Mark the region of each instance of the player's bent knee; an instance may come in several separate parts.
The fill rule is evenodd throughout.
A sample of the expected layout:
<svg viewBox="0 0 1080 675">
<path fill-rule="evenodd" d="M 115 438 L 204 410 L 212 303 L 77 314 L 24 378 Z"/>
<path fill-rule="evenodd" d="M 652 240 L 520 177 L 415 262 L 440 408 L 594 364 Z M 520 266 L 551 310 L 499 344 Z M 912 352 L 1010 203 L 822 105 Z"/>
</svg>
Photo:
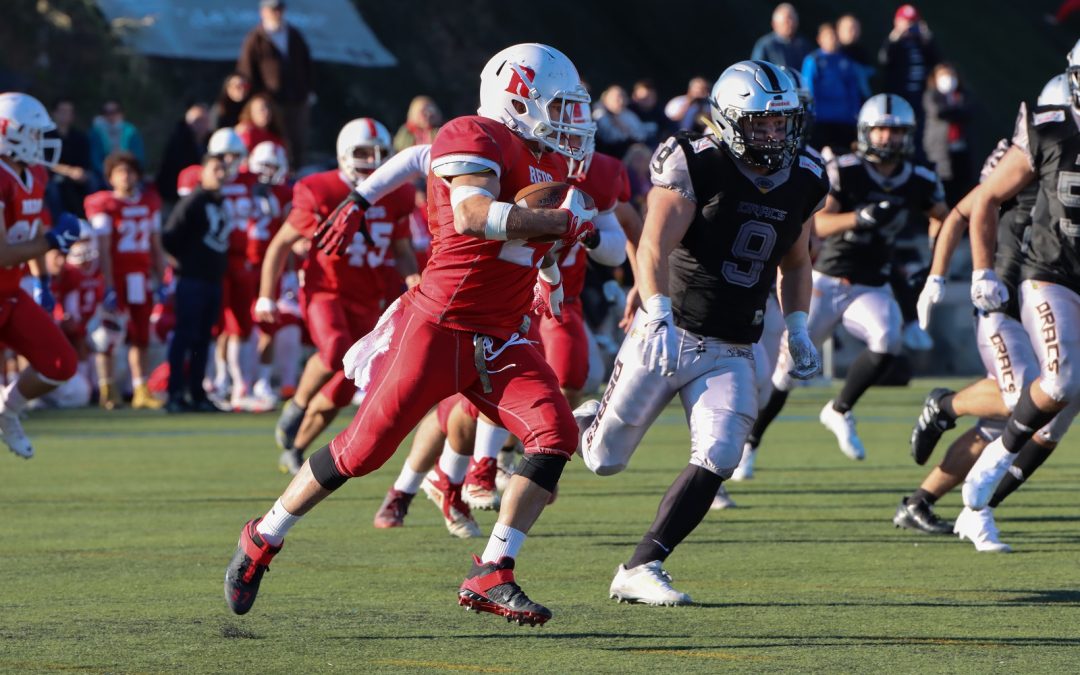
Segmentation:
<svg viewBox="0 0 1080 675">
<path fill-rule="evenodd" d="M 553 492 L 569 459 L 561 454 L 545 453 L 530 453 L 525 455 L 524 459 L 516 472 L 549 492 Z"/>
<path fill-rule="evenodd" d="M 1080 392 L 1080 383 L 1073 377 L 1066 377 L 1062 375 L 1049 378 L 1044 376 L 1039 382 L 1039 386 L 1043 393 L 1058 403 L 1062 403 L 1075 400 Z"/>
<path fill-rule="evenodd" d="M 341 474 L 334 461 L 329 445 L 325 445 L 311 455 L 308 461 L 313 477 L 325 490 L 332 491 L 340 487 L 347 481 L 348 477 Z"/>
<path fill-rule="evenodd" d="M 43 363 L 33 364 L 41 380 L 52 385 L 58 386 L 76 375 L 78 364 L 78 358 L 73 348 L 65 341 L 64 346 Z"/>
</svg>

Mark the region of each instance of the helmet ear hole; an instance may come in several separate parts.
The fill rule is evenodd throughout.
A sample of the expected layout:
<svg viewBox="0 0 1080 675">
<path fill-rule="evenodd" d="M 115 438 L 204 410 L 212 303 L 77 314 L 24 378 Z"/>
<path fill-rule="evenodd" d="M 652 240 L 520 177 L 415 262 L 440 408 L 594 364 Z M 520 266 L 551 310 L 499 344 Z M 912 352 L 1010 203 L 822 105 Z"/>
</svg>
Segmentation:
<svg viewBox="0 0 1080 675">
<path fill-rule="evenodd" d="M 516 113 L 522 115 L 526 114 L 528 110 L 525 104 L 518 100 L 514 100 L 511 105 Z"/>
</svg>

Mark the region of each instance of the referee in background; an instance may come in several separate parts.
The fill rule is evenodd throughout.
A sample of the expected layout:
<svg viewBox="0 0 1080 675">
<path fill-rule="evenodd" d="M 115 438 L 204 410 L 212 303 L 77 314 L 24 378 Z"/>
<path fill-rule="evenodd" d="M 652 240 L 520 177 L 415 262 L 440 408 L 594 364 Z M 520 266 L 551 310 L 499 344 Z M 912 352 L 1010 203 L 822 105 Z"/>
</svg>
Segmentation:
<svg viewBox="0 0 1080 675">
<path fill-rule="evenodd" d="M 218 408 L 208 399 L 202 387 L 209 351 L 212 329 L 219 316 L 222 298 L 222 278 L 226 268 L 226 259 L 230 230 L 230 221 L 225 211 L 220 190 L 227 173 L 222 157 L 207 156 L 203 159 L 200 187 L 179 201 L 169 216 L 162 235 L 163 245 L 170 257 L 176 278 L 175 305 L 176 323 L 168 355 L 170 370 L 166 410 L 171 413 L 186 412 L 219 412 Z"/>
</svg>

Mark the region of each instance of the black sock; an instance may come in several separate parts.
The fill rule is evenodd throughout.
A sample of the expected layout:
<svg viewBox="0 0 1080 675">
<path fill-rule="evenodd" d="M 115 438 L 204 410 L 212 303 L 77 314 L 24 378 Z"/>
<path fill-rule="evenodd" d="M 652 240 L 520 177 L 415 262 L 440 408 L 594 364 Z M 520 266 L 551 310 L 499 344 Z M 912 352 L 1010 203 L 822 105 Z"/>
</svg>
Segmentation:
<svg viewBox="0 0 1080 675">
<path fill-rule="evenodd" d="M 747 438 L 747 442 L 755 449 L 759 446 L 764 433 L 767 428 L 775 419 L 783 408 L 789 395 L 789 391 L 784 391 L 774 387 L 770 396 L 765 406 L 761 409 Z"/>
<path fill-rule="evenodd" d="M 713 499 L 723 479 L 710 471 L 694 465 L 688 465 L 670 486 L 662 500 L 655 518 L 650 528 L 636 548 L 626 567 L 631 568 L 656 560 L 666 560 L 676 546 L 692 532 L 708 512 Z"/>
<path fill-rule="evenodd" d="M 1002 437 L 1005 449 L 1010 452 L 1016 452 L 1033 437 L 1036 432 L 1052 420 L 1056 415 L 1057 411 L 1049 412 L 1040 410 L 1033 401 L 1030 391 L 1030 387 L 1024 387 L 1016 405 L 1006 424 Z"/>
<path fill-rule="evenodd" d="M 956 412 L 955 408 L 952 406 L 957 393 L 952 393 L 944 396 L 939 400 L 939 406 L 941 410 L 951 418 L 955 420 L 959 417 Z"/>
<path fill-rule="evenodd" d="M 923 501 L 930 505 L 934 505 L 939 497 L 925 490 L 920 487 L 912 493 L 908 500 L 908 504 L 912 504 Z"/>
<path fill-rule="evenodd" d="M 1015 461 L 998 486 L 989 503 L 990 507 L 995 508 L 1010 494 L 1020 487 L 1045 461 L 1055 448 L 1038 444 L 1032 439 L 1025 443 L 1021 448 Z"/>
<path fill-rule="evenodd" d="M 895 355 L 872 352 L 868 349 L 864 349 L 854 361 L 848 370 L 844 385 L 839 395 L 834 401 L 833 408 L 838 412 L 845 413 L 853 408 L 856 403 L 869 387 L 875 383 L 895 359 Z"/>
</svg>

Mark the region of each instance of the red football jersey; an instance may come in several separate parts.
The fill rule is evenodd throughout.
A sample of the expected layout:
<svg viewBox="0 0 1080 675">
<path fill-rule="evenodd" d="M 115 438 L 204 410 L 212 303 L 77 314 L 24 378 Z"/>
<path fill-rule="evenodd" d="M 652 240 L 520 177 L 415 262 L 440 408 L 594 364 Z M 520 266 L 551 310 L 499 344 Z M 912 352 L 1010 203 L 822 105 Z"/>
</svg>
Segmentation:
<svg viewBox="0 0 1080 675">
<path fill-rule="evenodd" d="M 134 197 L 125 199 L 115 195 L 110 191 L 100 191 L 85 197 L 84 204 L 86 215 L 96 233 L 108 233 L 110 237 L 114 279 L 109 281 L 114 283 L 131 273 L 149 273 L 151 266 L 151 235 L 161 230 L 161 202 L 156 192 L 150 190 L 137 193 Z"/>
<path fill-rule="evenodd" d="M 259 186 L 253 187 L 254 212 L 247 225 L 247 243 L 246 252 L 248 262 L 256 266 L 261 265 L 270 242 L 284 221 L 286 210 L 292 199 L 293 188 L 285 184 L 269 186 L 269 192 L 263 196 L 258 196 Z"/>
<path fill-rule="evenodd" d="M 411 238 L 407 218 L 414 206 L 416 188 L 404 184 L 367 209 L 365 213 L 366 226 L 374 246 L 369 248 L 361 233 L 357 232 L 343 257 L 330 257 L 313 247 L 304 264 L 304 289 L 310 292 L 326 291 L 338 293 L 345 303 L 376 311 L 381 308 L 383 294 L 382 267 L 394 240 Z M 350 192 L 352 184 L 338 169 L 307 176 L 296 184 L 288 223 L 310 239 L 318 225 L 335 210 Z"/>
<path fill-rule="evenodd" d="M 177 180 L 177 192 L 180 197 L 186 196 L 195 190 L 201 184 L 201 178 L 202 166 L 197 164 L 186 167 L 179 172 Z"/>
<path fill-rule="evenodd" d="M 624 164 L 615 157 L 600 152 L 595 153 L 587 174 L 575 184 L 592 198 L 599 213 L 610 211 L 620 202 L 628 202 L 630 198 L 630 188 L 629 177 Z M 583 290 L 587 260 L 587 252 L 583 245 L 579 243 L 568 250 L 561 253 L 559 262 L 562 275 L 564 295 L 567 299 L 578 297 Z"/>
<path fill-rule="evenodd" d="M 498 121 L 476 116 L 453 119 L 440 130 L 431 149 L 432 173 L 428 179 L 429 224 L 432 232 L 432 251 L 419 286 L 412 297 L 415 306 L 431 316 L 434 321 L 456 329 L 483 333 L 504 339 L 520 329 L 523 318 L 530 309 L 538 266 L 544 254 L 550 250 L 552 243 L 528 243 L 522 240 L 492 241 L 457 234 L 448 183 L 434 175 L 441 163 L 466 160 L 485 165 L 498 173 L 500 184 L 498 201 L 512 202 L 517 192 L 531 184 L 550 181 L 566 181 L 568 164 L 562 156 L 550 153 L 535 155 L 526 142 Z"/>
<path fill-rule="evenodd" d="M 10 245 L 30 240 L 37 236 L 44 226 L 51 225 L 51 217 L 44 203 L 45 191 L 48 180 L 47 170 L 41 166 L 31 166 L 20 175 L 4 161 L 0 161 L 0 211 L 6 231 L 6 240 Z M 24 265 L 20 263 L 7 267 L 0 268 L 0 296 L 10 296 L 19 288 Z"/>
<path fill-rule="evenodd" d="M 100 273 L 88 274 L 79 267 L 65 262 L 59 275 L 53 280 L 53 291 L 57 301 L 54 311 L 55 318 L 60 321 L 67 315 L 76 320 L 84 327 L 95 312 L 104 295 L 104 281 Z"/>
</svg>

